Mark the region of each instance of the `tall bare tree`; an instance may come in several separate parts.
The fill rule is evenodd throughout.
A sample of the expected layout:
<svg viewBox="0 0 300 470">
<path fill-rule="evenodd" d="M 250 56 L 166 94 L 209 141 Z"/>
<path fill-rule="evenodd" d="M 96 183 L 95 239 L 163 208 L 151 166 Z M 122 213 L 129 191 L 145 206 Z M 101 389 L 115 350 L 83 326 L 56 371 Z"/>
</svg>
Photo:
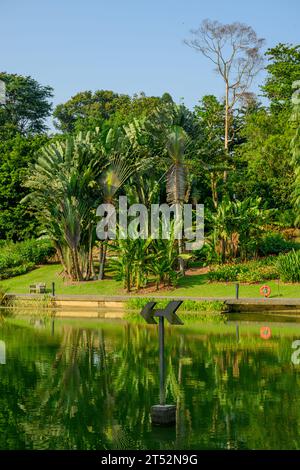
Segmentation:
<svg viewBox="0 0 300 470">
<path fill-rule="evenodd" d="M 199 28 L 191 31 L 192 38 L 184 41 L 184 43 L 201 53 L 215 64 L 217 73 L 222 77 L 225 85 L 225 113 L 224 146 L 226 154 L 228 155 L 229 145 L 231 141 L 230 130 L 232 126 L 233 112 L 235 106 L 238 101 L 247 99 L 250 95 L 249 90 L 254 78 L 263 67 L 263 57 L 261 50 L 264 43 L 264 39 L 258 37 L 255 31 L 250 26 L 237 22 L 230 24 L 224 24 L 206 19 L 201 24 Z M 228 175 L 226 169 L 224 175 L 225 182 Z"/>
</svg>

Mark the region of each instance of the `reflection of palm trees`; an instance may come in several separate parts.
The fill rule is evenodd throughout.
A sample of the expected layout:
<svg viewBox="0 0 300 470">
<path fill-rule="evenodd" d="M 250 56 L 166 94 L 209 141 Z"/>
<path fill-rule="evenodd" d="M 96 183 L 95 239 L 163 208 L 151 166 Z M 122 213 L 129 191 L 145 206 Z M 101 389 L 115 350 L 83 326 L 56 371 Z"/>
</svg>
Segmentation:
<svg viewBox="0 0 300 470">
<path fill-rule="evenodd" d="M 104 445 L 109 445 L 102 428 L 100 419 L 97 419 L 100 409 L 102 414 L 108 411 L 108 416 L 103 418 L 108 420 L 111 408 L 110 404 L 111 400 L 109 388 L 105 349 L 102 337 L 92 330 L 75 329 L 70 327 L 64 327 L 61 345 L 52 364 L 48 369 L 45 379 L 41 381 L 33 396 L 29 398 L 29 408 L 31 403 L 39 400 L 40 406 L 36 413 L 34 425 L 38 427 L 40 433 L 47 442 L 49 438 L 55 440 L 57 435 L 66 436 L 65 448 L 76 448 L 79 442 L 82 449 L 99 441 Z M 93 367 L 93 360 L 95 349 L 97 350 L 101 360 L 98 368 Z M 93 426 L 89 426 L 89 421 L 93 422 Z M 23 423 L 29 432 L 27 423 Z M 97 429 L 93 429 L 96 424 Z"/>
<path fill-rule="evenodd" d="M 123 339 L 121 348 L 117 351 L 119 368 L 116 371 L 116 375 L 114 378 L 114 386 L 115 392 L 121 396 L 126 395 L 130 397 L 129 401 L 122 400 L 119 404 L 121 410 L 121 414 L 126 413 L 128 417 L 127 421 L 130 428 L 137 427 L 142 430 L 149 425 L 149 412 L 151 404 L 151 396 L 156 387 L 157 381 L 152 369 L 152 358 L 156 355 L 155 346 L 153 349 L 153 339 L 149 329 L 142 326 L 133 327 L 128 323 L 124 329 Z"/>
<path fill-rule="evenodd" d="M 28 401 L 28 409 L 32 407 L 32 403 L 39 401 L 40 406 L 34 417 L 34 426 L 30 426 L 24 421 L 24 428 L 30 435 L 36 425 L 39 429 L 39 433 L 47 442 L 50 435 L 54 439 L 56 434 L 68 436 L 68 440 L 64 444 L 67 448 L 76 446 L 80 441 L 80 448 L 85 448 L 86 435 L 93 434 L 94 440 L 90 438 L 89 441 L 101 442 L 101 446 L 118 447 L 122 441 L 130 442 L 130 437 L 124 433 L 124 429 L 118 422 L 116 415 L 125 416 L 129 430 L 139 427 L 142 435 L 143 429 L 149 425 L 149 413 L 152 392 L 150 388 L 155 389 L 155 379 L 150 367 L 153 352 L 156 353 L 150 331 L 141 327 L 133 328 L 126 324 L 121 340 L 116 344 L 112 345 L 110 338 L 105 340 L 104 331 L 77 329 L 64 325 L 61 344 L 53 362 L 44 378 Z M 144 359 L 145 353 L 150 359 L 148 366 Z M 131 400 L 124 400 L 124 396 L 130 396 Z M 47 422 L 47 432 L 43 430 Z M 99 417 L 98 422 L 95 429 L 95 423 Z M 90 427 L 89 420 L 94 423 Z M 86 429 L 82 427 L 86 422 Z M 43 423 L 42 429 L 39 423 Z"/>
<path fill-rule="evenodd" d="M 182 448 L 182 447 L 186 441 L 186 437 L 190 434 L 192 427 L 191 417 L 186 406 L 186 397 L 185 390 L 183 386 L 183 370 L 184 366 L 190 366 L 192 363 L 192 358 L 187 356 L 184 338 L 181 334 L 179 338 L 179 343 L 177 355 L 178 358 L 177 373 L 176 375 L 176 367 L 170 355 L 169 360 L 167 378 L 166 383 L 167 387 L 169 386 L 171 396 L 175 399 L 176 403 L 176 444 L 175 448 Z"/>
<path fill-rule="evenodd" d="M 11 376 L 10 385 L 12 389 L 19 390 L 17 403 L 13 409 L 8 398 L 2 397 L 1 405 L 6 414 L 14 416 L 18 408 L 18 432 L 25 435 L 24 441 L 35 448 L 76 448 L 80 449 L 115 448 L 206 448 L 277 447 L 280 438 L 282 443 L 291 442 L 293 447 L 299 446 L 300 442 L 297 432 L 300 415 L 294 395 L 300 384 L 297 370 L 293 371 L 289 362 L 289 340 L 272 340 L 268 347 L 259 339 L 242 336 L 240 343 L 236 343 L 235 335 L 197 334 L 167 328 L 166 355 L 168 359 L 166 381 L 168 402 L 176 401 L 177 408 L 176 441 L 174 434 L 165 429 L 165 440 L 161 442 L 161 434 L 151 428 L 149 412 L 158 394 L 158 347 L 156 330 L 150 327 L 117 323 L 113 328 L 109 326 L 93 330 L 66 326 L 60 332 L 57 326 L 54 339 L 49 334 L 48 343 L 45 331 L 28 329 L 32 334 L 19 333 L 19 340 L 9 345 L 21 349 L 16 356 L 24 358 L 24 365 L 20 368 L 20 361 L 11 366 Z M 42 349 L 32 348 L 35 338 L 39 338 Z M 31 379 L 32 388 L 25 387 L 27 375 Z M 276 439 L 267 431 L 276 428 Z M 276 426 L 280 417 L 281 427 Z"/>
</svg>

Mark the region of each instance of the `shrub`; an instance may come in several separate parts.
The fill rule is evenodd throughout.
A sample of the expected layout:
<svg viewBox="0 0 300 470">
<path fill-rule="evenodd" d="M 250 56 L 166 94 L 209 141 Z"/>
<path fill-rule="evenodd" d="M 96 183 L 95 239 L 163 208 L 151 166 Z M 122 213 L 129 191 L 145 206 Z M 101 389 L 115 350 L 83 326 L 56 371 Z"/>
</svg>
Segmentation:
<svg viewBox="0 0 300 470">
<path fill-rule="evenodd" d="M 223 265 L 213 268 L 213 270 L 208 273 L 208 279 L 211 281 L 225 282 L 230 281 L 238 281 L 248 283 L 256 283 L 268 280 L 277 279 L 279 275 L 275 260 L 271 257 L 260 260 L 247 262 L 248 263 L 239 263 Z"/>
<path fill-rule="evenodd" d="M 259 243 L 258 248 L 258 253 L 263 256 L 281 254 L 279 253 L 291 251 L 293 249 L 299 249 L 300 245 L 292 241 L 289 241 L 284 238 L 282 234 L 278 233 L 269 233 L 262 238 Z"/>
<path fill-rule="evenodd" d="M 226 306 L 223 302 L 217 301 L 200 301 L 184 300 L 180 308 L 179 312 L 202 312 L 213 313 L 222 312 L 226 311 Z M 129 299 L 126 303 L 126 310 L 141 310 L 148 302 L 156 300 L 154 296 L 153 298 L 137 298 Z M 155 308 L 165 308 L 171 300 L 168 299 L 164 300 L 158 299 Z"/>
<path fill-rule="evenodd" d="M 219 262 L 221 256 L 217 253 L 212 245 L 208 243 L 205 243 L 203 247 L 201 249 L 197 250 L 194 251 L 193 254 L 196 260 L 201 263 L 201 266 L 206 266 L 213 263 Z"/>
<path fill-rule="evenodd" d="M 13 267 L 2 269 L 0 272 L 0 278 L 1 280 L 24 274 L 33 269 L 34 269 L 35 265 L 34 263 L 26 263 L 21 265 Z"/>
<path fill-rule="evenodd" d="M 16 243 L 10 242 L 2 243 L 0 251 L 0 279 L 4 279 L 25 273 L 34 268 L 35 265 L 45 263 L 54 253 L 54 249 L 50 241 L 44 239 L 39 240 L 27 240 L 23 242 Z"/>
<path fill-rule="evenodd" d="M 38 240 L 28 240 L 18 244 L 18 249 L 22 258 L 24 262 L 30 262 L 36 264 L 42 264 L 46 262 L 50 257 L 54 255 L 54 250 L 53 246 L 49 240 L 45 239 Z"/>
<path fill-rule="evenodd" d="M 199 301 L 184 300 L 178 312 L 179 316 L 184 323 L 194 322 L 211 323 L 226 323 L 227 317 L 225 314 L 227 307 L 224 302 L 216 301 Z M 131 299 L 126 302 L 126 310 L 128 310 L 126 317 L 128 320 L 136 322 L 144 322 L 138 310 L 140 310 L 150 301 L 156 298 L 137 298 L 135 299 Z M 162 300 L 158 299 L 155 308 L 165 308 L 170 301 L 171 300 Z"/>
<path fill-rule="evenodd" d="M 293 250 L 289 253 L 284 255 L 280 255 L 277 260 L 277 268 L 280 275 L 280 279 L 284 282 L 300 282 L 300 251 Z"/>
<path fill-rule="evenodd" d="M 230 281 L 236 281 L 238 278 L 239 274 L 241 274 L 247 272 L 247 268 L 246 264 L 227 264 L 215 267 L 208 273 L 208 279 L 211 281 L 225 282 Z"/>
</svg>

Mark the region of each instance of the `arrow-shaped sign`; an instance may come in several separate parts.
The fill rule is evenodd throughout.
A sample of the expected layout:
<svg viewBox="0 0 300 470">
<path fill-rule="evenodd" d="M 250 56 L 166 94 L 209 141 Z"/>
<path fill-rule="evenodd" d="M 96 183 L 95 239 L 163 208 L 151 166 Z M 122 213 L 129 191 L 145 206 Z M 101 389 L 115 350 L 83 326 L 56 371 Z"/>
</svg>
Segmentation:
<svg viewBox="0 0 300 470">
<path fill-rule="evenodd" d="M 167 319 L 170 324 L 179 325 L 183 325 L 183 323 L 179 317 L 175 313 L 178 309 L 182 303 L 181 299 L 180 301 L 173 301 L 169 302 L 169 303 L 165 309 L 160 309 L 154 310 L 154 307 L 157 303 L 154 301 L 147 303 L 145 307 L 142 309 L 141 314 L 148 324 L 156 324 L 155 317 L 162 317 Z"/>
<path fill-rule="evenodd" d="M 167 306 L 165 309 L 160 309 L 155 311 L 154 316 L 156 317 L 160 317 L 162 316 L 166 318 L 170 324 L 176 325 L 182 325 L 184 324 L 181 319 L 177 316 L 175 312 L 176 312 L 182 303 L 182 301 L 171 301 Z"/>
<path fill-rule="evenodd" d="M 155 324 L 157 323 L 153 317 L 155 312 L 153 309 L 153 308 L 156 304 L 157 303 L 153 301 L 148 303 L 147 303 L 142 310 L 141 313 L 142 316 L 148 324 Z"/>
</svg>

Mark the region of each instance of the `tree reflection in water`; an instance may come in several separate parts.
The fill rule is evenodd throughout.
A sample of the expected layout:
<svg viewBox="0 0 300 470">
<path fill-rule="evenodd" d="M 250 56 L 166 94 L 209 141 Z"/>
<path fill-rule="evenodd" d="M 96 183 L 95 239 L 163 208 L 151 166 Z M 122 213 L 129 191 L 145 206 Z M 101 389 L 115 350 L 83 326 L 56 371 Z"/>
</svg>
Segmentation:
<svg viewBox="0 0 300 470">
<path fill-rule="evenodd" d="M 51 325 L 38 330 L 29 325 L 16 325 L 11 320 L 1 324 L 0 340 L 5 341 L 7 354 L 6 364 L 0 366 L 0 449 L 32 448 L 37 449 L 170 449 L 299 448 L 300 410 L 298 398 L 300 369 L 290 363 L 292 337 L 299 337 L 296 329 L 293 334 L 284 332 L 264 342 L 257 333 L 241 331 L 240 341 L 236 343 L 235 330 L 225 325 L 215 332 L 211 327 L 203 325 L 196 328 L 166 328 L 167 373 L 166 377 L 167 401 L 177 403 L 177 422 L 175 428 L 152 428 L 149 416 L 150 407 L 157 402 L 159 389 L 157 332 L 155 328 L 122 323 L 103 323 L 93 327 L 82 327 L 58 321 L 53 334 Z"/>
</svg>

